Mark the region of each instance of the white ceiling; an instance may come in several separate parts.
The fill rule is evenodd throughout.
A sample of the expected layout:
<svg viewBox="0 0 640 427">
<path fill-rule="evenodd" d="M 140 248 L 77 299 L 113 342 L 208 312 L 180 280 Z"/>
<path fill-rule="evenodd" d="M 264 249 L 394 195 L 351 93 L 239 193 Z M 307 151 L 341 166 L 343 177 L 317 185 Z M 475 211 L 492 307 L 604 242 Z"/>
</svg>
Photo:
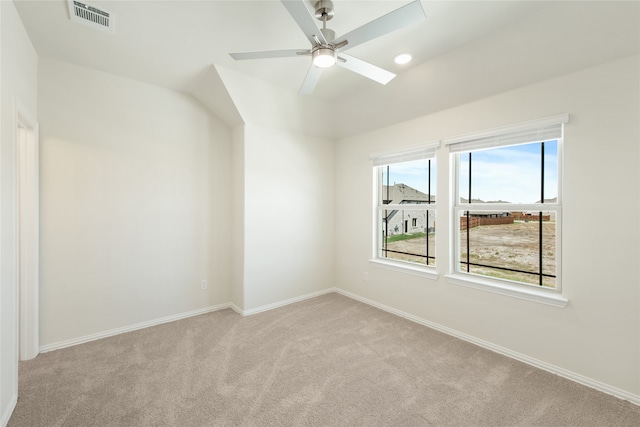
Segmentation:
<svg viewBox="0 0 640 427">
<path fill-rule="evenodd" d="M 347 53 L 399 74 L 386 87 L 338 67 L 325 71 L 312 96 L 333 106 L 338 114 L 336 136 L 345 135 L 417 116 L 592 65 L 639 52 L 639 2 L 458 1 L 421 1 L 427 16 L 425 21 L 358 46 Z M 189 93 L 200 92 L 203 75 L 215 64 L 297 92 L 309 65 L 309 57 L 243 61 L 233 61 L 228 52 L 308 48 L 308 41 L 281 3 L 274 0 L 250 1 L 88 1 L 116 14 L 116 33 L 109 34 L 70 21 L 66 0 L 15 0 L 16 7 L 39 55 L 53 58 Z M 339 36 L 409 2 L 404 0 L 368 1 L 334 0 L 336 17 L 327 24 Z M 410 52 L 415 58 L 408 66 L 393 64 L 393 57 L 400 52 Z M 392 115 L 385 106 L 394 103 Z M 312 11 L 313 1 L 304 0 Z"/>
</svg>

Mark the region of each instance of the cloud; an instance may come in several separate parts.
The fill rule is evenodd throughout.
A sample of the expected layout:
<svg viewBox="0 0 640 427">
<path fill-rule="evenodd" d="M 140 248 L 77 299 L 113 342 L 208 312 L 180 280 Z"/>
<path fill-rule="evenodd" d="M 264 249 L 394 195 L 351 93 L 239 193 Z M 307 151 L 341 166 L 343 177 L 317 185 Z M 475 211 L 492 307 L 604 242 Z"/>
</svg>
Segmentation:
<svg viewBox="0 0 640 427">
<path fill-rule="evenodd" d="M 472 198 L 487 201 L 501 200 L 516 203 L 534 203 L 540 200 L 541 188 L 540 143 L 527 144 L 475 151 L 472 154 Z M 389 185 L 403 183 L 425 193 L 428 191 L 428 159 L 413 161 L 389 165 Z M 558 196 L 558 174 L 557 141 L 545 142 L 545 200 Z M 460 153 L 459 195 L 468 198 L 468 153 Z M 431 158 L 431 194 L 436 195 L 436 160 Z M 387 184 L 386 168 L 384 168 L 383 185 Z"/>
<path fill-rule="evenodd" d="M 541 194 L 541 166 L 540 143 L 508 147 L 473 152 L 471 156 L 472 174 L 472 197 L 486 201 L 504 200 L 514 203 L 534 203 L 540 200 Z M 557 196 L 558 181 L 557 176 L 557 144 L 548 142 L 545 147 L 545 198 L 552 198 Z M 462 154 L 460 164 L 460 196 L 468 198 L 468 154 Z"/>
<path fill-rule="evenodd" d="M 428 159 L 418 160 L 390 165 L 389 170 L 389 184 L 391 185 L 403 183 L 424 193 L 428 192 Z M 431 159 L 431 194 L 434 195 L 436 190 L 436 163 L 434 159 Z M 386 185 L 386 174 L 383 179 L 383 185 Z"/>
</svg>

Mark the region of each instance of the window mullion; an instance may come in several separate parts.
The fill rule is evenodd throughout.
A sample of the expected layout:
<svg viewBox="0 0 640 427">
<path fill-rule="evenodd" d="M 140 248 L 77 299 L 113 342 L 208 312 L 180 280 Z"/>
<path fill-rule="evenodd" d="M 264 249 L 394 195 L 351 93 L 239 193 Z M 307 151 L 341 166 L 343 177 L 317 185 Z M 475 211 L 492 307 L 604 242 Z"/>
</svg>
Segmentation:
<svg viewBox="0 0 640 427">
<path fill-rule="evenodd" d="M 384 217 L 385 229 L 383 238 L 384 256 L 385 257 L 389 256 L 388 255 L 388 242 L 387 244 L 388 236 L 388 212 L 386 209 L 384 213 Z M 386 168 L 387 174 L 386 173 L 387 180 L 387 184 L 386 188 L 387 192 L 386 197 L 387 203 L 390 203 L 391 201 L 389 198 L 389 168 L 388 164 Z"/>
<path fill-rule="evenodd" d="M 467 255 L 466 260 L 467 272 L 470 272 L 470 213 L 468 208 L 466 214 L 466 232 L 467 236 L 466 243 L 466 253 Z M 469 151 L 468 181 L 468 204 L 472 204 L 472 155 Z"/>
<path fill-rule="evenodd" d="M 429 255 L 430 257 L 429 248 L 429 209 L 426 212 L 426 224 L 425 231 L 426 237 L 425 241 L 426 249 L 426 256 L 425 260 L 427 265 L 429 265 Z M 427 204 L 431 205 L 431 158 L 428 161 L 428 169 L 427 173 L 428 175 L 427 179 L 428 183 L 427 189 L 428 199 Z"/>
<path fill-rule="evenodd" d="M 543 286 L 543 211 L 540 211 L 539 214 L 539 286 Z M 544 204 L 544 164 L 545 163 L 544 158 L 545 154 L 544 145 L 544 140 L 541 144 L 541 196 L 540 203 Z"/>
</svg>

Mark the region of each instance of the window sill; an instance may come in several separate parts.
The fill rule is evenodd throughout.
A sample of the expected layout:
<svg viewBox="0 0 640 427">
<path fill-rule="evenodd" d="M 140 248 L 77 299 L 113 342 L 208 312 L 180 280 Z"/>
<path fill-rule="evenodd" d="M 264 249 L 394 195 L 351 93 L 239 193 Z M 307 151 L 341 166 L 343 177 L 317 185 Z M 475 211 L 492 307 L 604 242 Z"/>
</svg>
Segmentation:
<svg viewBox="0 0 640 427">
<path fill-rule="evenodd" d="M 372 265 L 382 268 L 419 276 L 428 278 L 434 280 L 438 280 L 438 274 L 433 267 L 424 267 L 407 263 L 378 259 L 370 259 L 369 262 Z"/>
<path fill-rule="evenodd" d="M 565 308 L 568 303 L 568 299 L 564 298 L 562 295 L 534 288 L 527 288 L 505 283 L 500 283 L 476 277 L 459 274 L 451 274 L 445 276 L 449 283 L 509 296 L 516 298 L 532 301 L 561 308 Z"/>
</svg>

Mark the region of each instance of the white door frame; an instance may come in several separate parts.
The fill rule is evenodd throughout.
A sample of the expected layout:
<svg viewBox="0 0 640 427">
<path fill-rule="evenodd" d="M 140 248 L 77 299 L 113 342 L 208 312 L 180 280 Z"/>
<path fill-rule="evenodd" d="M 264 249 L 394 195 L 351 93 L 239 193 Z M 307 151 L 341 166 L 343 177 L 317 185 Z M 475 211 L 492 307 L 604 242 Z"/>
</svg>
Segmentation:
<svg viewBox="0 0 640 427">
<path fill-rule="evenodd" d="M 19 356 L 20 360 L 29 360 L 39 355 L 39 127 L 35 119 L 22 106 L 18 101 L 14 99 L 14 136 L 16 152 L 17 240 L 18 304 L 19 320 L 18 318 Z"/>
</svg>

